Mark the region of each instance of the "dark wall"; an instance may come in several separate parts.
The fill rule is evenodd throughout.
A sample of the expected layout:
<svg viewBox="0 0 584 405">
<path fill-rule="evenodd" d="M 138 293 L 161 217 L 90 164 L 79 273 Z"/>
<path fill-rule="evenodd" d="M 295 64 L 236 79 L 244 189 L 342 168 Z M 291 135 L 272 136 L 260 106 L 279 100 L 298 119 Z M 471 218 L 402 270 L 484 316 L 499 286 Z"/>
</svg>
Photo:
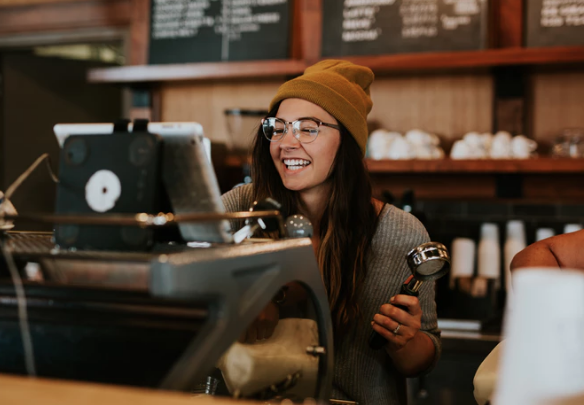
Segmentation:
<svg viewBox="0 0 584 405">
<path fill-rule="evenodd" d="M 88 84 L 86 78 L 87 70 L 96 64 L 83 61 L 39 57 L 26 53 L 6 53 L 0 56 L 1 69 L 0 134 L 1 139 L 0 148 L 0 189 L 4 190 L 43 153 L 50 153 L 53 170 L 57 172 L 59 148 L 52 129 L 56 123 L 77 122 L 110 122 L 120 118 L 122 111 L 121 88 L 108 85 Z M 44 165 L 38 168 L 18 190 L 11 199 L 19 212 L 53 212 L 56 193 L 56 187 L 50 178 Z"/>
</svg>

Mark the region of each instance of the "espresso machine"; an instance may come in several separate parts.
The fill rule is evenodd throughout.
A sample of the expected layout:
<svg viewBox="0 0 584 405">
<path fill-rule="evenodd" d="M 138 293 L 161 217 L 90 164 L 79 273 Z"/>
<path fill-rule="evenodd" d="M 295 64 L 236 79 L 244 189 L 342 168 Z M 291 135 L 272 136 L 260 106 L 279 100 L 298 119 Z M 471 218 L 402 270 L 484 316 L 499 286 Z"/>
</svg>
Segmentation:
<svg viewBox="0 0 584 405">
<path fill-rule="evenodd" d="M 240 398 L 301 400 L 307 398 L 328 402 L 331 393 L 333 358 L 332 327 L 327 297 L 309 238 L 297 225 L 288 237 L 284 220 L 276 209 L 226 213 L 222 207 L 214 172 L 203 150 L 201 126 L 135 124 L 131 126 L 60 127 L 60 132 L 71 130 L 62 140 L 57 212 L 51 216 L 28 213 L 3 216 L 5 220 L 55 224 L 56 233 L 2 231 L 0 238 L 0 319 L 1 373 L 17 374 L 211 394 L 215 393 L 217 375 L 231 375 L 223 395 Z M 280 345 L 299 361 L 271 363 L 236 341 L 284 285 L 295 282 L 304 288 L 308 302 L 281 315 L 282 328 L 297 324 L 309 331 L 307 340 L 298 341 L 294 350 L 275 333 L 265 344 Z M 247 219 L 249 223 L 275 224 L 275 239 L 246 238 L 236 245 L 231 236 L 230 223 Z M 244 359 L 260 364 L 264 371 L 234 376 L 232 363 Z M 114 160 L 111 150 L 122 150 Z M 109 207 L 101 213 L 91 207 Z M 295 369 L 291 364 L 304 364 Z"/>
</svg>

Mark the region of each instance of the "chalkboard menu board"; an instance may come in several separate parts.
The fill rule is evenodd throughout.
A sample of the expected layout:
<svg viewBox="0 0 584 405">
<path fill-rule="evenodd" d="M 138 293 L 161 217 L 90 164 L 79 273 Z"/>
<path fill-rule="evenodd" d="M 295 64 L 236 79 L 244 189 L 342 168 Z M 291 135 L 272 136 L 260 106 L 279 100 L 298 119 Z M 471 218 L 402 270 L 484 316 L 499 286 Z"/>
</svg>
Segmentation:
<svg viewBox="0 0 584 405">
<path fill-rule="evenodd" d="M 323 0 L 323 20 L 322 55 L 326 57 L 334 56 L 369 55 L 418 52 L 469 50 L 483 49 L 487 47 L 488 7 L 488 0 Z"/>
<path fill-rule="evenodd" d="M 526 17 L 527 31 L 526 46 L 531 47 L 560 46 L 571 46 L 584 45 L 584 0 L 530 0 L 526 2 L 527 12 L 527 19 Z"/>
<path fill-rule="evenodd" d="M 151 0 L 149 63 L 154 64 L 277 59 L 289 59 L 290 33 L 291 0 Z"/>
</svg>

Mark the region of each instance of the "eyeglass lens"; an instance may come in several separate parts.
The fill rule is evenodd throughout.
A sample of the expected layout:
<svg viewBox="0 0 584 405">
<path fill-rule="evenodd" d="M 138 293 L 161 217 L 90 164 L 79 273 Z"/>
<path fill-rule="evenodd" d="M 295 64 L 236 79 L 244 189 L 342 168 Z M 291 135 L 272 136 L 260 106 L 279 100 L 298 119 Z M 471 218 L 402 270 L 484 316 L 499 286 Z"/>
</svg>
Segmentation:
<svg viewBox="0 0 584 405">
<path fill-rule="evenodd" d="M 298 120 L 293 123 L 293 132 L 296 138 L 302 143 L 306 143 L 314 141 L 319 131 L 319 124 L 312 120 L 307 119 L 305 120 Z M 264 120 L 263 127 L 263 131 L 269 141 L 274 141 L 281 140 L 287 132 L 287 124 L 282 120 L 274 118 L 268 118 Z"/>
</svg>

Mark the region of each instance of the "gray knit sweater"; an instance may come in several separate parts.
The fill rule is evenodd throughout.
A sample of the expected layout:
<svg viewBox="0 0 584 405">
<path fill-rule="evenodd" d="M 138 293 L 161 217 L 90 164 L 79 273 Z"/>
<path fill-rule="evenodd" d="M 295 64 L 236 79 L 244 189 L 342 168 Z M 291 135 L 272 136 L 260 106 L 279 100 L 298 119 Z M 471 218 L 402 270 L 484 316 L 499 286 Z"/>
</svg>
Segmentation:
<svg viewBox="0 0 584 405">
<path fill-rule="evenodd" d="M 406 253 L 418 245 L 430 241 L 425 229 L 415 217 L 390 205 L 385 205 L 380 215 L 377 230 L 373 238 L 367 266 L 367 275 L 360 301 L 360 306 L 365 320 L 372 320 L 382 304 L 388 302 L 391 297 L 399 293 L 402 284 L 410 274 L 406 259 Z M 395 369 L 389 356 L 384 350 L 375 351 L 369 348 L 368 341 L 372 329 L 368 324 L 359 326 L 355 332 L 345 338 L 339 347 L 335 347 L 333 389 L 332 398 L 356 401 L 361 405 L 398 405 L 406 404 L 406 391 L 405 378 Z M 434 283 L 427 282 L 422 286 L 419 297 L 423 313 L 421 330 L 428 335 L 434 344 L 436 352 L 433 364 L 438 360 L 441 351 L 440 332 L 437 327 L 436 307 L 434 299 Z M 236 188 L 222 196 L 227 211 L 248 211 L 253 201 L 253 190 L 250 184 Z"/>
</svg>

